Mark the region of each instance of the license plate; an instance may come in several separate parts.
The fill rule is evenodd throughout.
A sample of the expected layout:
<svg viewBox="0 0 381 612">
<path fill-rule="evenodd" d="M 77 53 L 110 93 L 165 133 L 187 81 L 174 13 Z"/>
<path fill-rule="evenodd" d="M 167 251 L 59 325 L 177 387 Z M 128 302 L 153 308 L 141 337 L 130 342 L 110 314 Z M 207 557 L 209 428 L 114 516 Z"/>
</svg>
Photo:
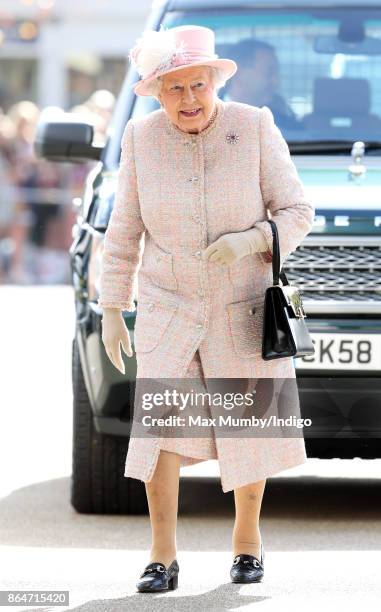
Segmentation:
<svg viewBox="0 0 381 612">
<path fill-rule="evenodd" d="M 330 369 L 347 370 L 381 370 L 381 334 L 339 333 L 310 333 L 315 349 L 315 354 L 311 356 L 300 357 L 293 360 L 296 368 L 326 370 Z"/>
</svg>

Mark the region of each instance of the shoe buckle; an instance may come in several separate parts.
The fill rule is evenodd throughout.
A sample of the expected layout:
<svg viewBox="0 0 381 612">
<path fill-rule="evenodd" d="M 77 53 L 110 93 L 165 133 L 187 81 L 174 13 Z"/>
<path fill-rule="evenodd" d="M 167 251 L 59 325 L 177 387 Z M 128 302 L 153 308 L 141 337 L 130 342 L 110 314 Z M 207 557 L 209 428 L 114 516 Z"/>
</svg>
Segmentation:
<svg viewBox="0 0 381 612">
<path fill-rule="evenodd" d="M 253 564 L 256 568 L 261 567 L 261 566 L 257 559 L 255 557 L 252 561 L 249 559 L 242 560 L 244 564 L 248 564 L 252 562 Z M 241 559 L 240 560 L 240 556 L 238 556 L 234 559 L 233 564 L 234 565 L 235 565 L 239 563 Z"/>
<path fill-rule="evenodd" d="M 157 567 L 151 566 L 149 567 L 144 570 L 143 575 L 154 572 L 155 570 L 161 572 L 162 574 L 165 570 L 164 566 L 159 564 L 155 566 Z"/>
</svg>

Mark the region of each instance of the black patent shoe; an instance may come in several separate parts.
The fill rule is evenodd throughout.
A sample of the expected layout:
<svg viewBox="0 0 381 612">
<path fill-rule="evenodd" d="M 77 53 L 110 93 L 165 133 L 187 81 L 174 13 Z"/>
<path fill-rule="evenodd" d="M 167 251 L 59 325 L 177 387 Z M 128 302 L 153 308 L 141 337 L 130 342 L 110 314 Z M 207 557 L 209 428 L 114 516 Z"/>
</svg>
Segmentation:
<svg viewBox="0 0 381 612">
<path fill-rule="evenodd" d="M 260 582 L 264 575 L 264 552 L 262 542 L 261 543 L 261 557 L 260 562 L 255 556 L 248 554 L 239 554 L 235 556 L 230 572 L 231 581 L 235 583 L 243 583 Z"/>
<path fill-rule="evenodd" d="M 161 562 L 150 562 L 145 568 L 136 586 L 139 592 L 155 592 L 169 590 L 175 590 L 178 586 L 178 578 L 179 566 L 177 561 L 175 558 L 168 568 Z"/>
</svg>

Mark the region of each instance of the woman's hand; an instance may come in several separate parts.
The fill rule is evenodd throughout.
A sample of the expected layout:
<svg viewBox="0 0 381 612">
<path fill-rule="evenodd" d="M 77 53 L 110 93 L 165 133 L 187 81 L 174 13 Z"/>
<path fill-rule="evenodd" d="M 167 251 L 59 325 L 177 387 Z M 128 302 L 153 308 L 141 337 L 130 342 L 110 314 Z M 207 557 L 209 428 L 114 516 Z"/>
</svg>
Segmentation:
<svg viewBox="0 0 381 612">
<path fill-rule="evenodd" d="M 102 339 L 107 355 L 115 367 L 123 374 L 125 374 L 125 369 L 120 349 L 120 344 L 122 344 L 123 350 L 131 358 L 133 355 L 129 333 L 129 331 L 126 326 L 120 309 L 112 308 L 103 308 L 102 329 Z"/>
<path fill-rule="evenodd" d="M 241 259 L 244 256 L 267 250 L 268 246 L 265 238 L 260 230 L 256 228 L 252 228 L 242 232 L 227 233 L 221 236 L 207 247 L 202 253 L 202 259 L 221 264 L 230 264 Z"/>
</svg>

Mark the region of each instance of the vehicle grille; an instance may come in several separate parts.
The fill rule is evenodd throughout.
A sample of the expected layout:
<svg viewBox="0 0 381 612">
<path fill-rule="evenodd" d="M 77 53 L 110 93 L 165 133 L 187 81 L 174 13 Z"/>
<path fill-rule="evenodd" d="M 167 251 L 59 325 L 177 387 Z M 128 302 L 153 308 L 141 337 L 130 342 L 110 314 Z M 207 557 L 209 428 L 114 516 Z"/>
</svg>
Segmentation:
<svg viewBox="0 0 381 612">
<path fill-rule="evenodd" d="M 335 308 L 340 308 L 339 312 L 358 312 L 381 313 L 381 237 L 369 236 L 354 237 L 350 236 L 328 236 L 312 237 L 308 236 L 298 248 L 285 260 L 284 267 L 289 281 L 300 289 L 306 312 L 335 312 Z"/>
</svg>

